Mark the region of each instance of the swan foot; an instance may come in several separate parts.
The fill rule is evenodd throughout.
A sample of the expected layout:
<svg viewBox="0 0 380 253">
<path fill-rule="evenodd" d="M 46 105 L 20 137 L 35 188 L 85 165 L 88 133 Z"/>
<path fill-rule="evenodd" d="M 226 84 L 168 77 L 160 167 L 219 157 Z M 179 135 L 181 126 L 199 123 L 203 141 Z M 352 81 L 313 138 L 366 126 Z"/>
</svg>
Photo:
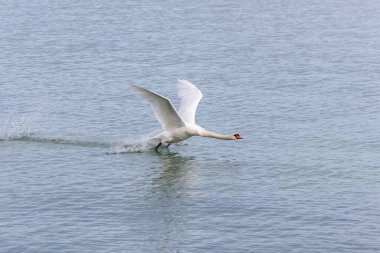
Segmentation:
<svg viewBox="0 0 380 253">
<path fill-rule="evenodd" d="M 158 148 L 162 145 L 162 142 L 160 142 L 155 148 L 155 152 L 158 152 Z"/>
</svg>

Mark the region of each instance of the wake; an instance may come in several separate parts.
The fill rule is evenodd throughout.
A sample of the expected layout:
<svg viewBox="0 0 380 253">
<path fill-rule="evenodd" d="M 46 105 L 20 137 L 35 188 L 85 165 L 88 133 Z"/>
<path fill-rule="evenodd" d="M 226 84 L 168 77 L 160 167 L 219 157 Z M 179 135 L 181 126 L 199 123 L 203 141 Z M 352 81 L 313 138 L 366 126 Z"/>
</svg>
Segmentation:
<svg viewBox="0 0 380 253">
<path fill-rule="evenodd" d="M 149 138 L 142 137 L 137 140 L 131 141 L 130 139 L 126 139 L 121 141 L 100 141 L 77 139 L 54 138 L 34 136 L 34 134 L 26 133 L 17 133 L 16 135 L 12 135 L 0 136 L 0 141 L 8 141 L 31 142 L 62 145 L 68 145 L 80 147 L 99 148 L 106 148 L 110 151 L 105 152 L 108 154 L 113 154 L 134 153 L 145 152 L 153 149 L 157 144 Z"/>
<path fill-rule="evenodd" d="M 111 141 L 103 140 L 99 141 L 97 140 L 77 139 L 36 136 L 36 134 L 31 133 L 31 129 L 24 120 L 20 120 L 9 123 L 8 122 L 0 126 L 0 141 L 9 141 L 30 142 L 61 145 L 68 145 L 80 147 L 99 148 L 108 149 L 107 154 L 112 154 L 135 153 L 150 151 L 157 145 L 156 141 L 152 141 L 152 137 L 155 132 L 137 137 L 127 138 L 120 140 L 109 140 Z"/>
</svg>

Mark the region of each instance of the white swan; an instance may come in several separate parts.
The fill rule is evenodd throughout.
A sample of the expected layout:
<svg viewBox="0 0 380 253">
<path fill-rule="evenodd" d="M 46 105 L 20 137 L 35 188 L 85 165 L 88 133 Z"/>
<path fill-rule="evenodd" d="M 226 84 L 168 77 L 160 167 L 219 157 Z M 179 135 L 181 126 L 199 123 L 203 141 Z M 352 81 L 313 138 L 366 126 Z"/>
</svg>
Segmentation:
<svg viewBox="0 0 380 253">
<path fill-rule="evenodd" d="M 178 95 L 181 99 L 180 106 L 178 113 L 175 109 L 169 99 L 142 87 L 135 85 L 130 85 L 129 87 L 133 94 L 139 98 L 149 102 L 157 119 L 160 123 L 164 131 L 151 139 L 159 141 L 158 145 L 155 148 L 156 152 L 161 145 L 167 145 L 167 147 L 172 143 L 177 143 L 194 136 L 208 137 L 225 140 L 230 140 L 243 139 L 239 134 L 225 135 L 220 134 L 209 131 L 201 127 L 195 123 L 195 115 L 197 107 L 203 95 L 195 85 L 185 80 L 178 80 Z"/>
</svg>

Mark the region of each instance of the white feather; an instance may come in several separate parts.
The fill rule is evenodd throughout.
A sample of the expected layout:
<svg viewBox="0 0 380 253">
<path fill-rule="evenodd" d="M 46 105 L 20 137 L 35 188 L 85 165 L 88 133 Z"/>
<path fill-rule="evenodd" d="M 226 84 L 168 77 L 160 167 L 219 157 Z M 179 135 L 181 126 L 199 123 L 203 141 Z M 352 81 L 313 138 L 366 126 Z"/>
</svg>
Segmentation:
<svg viewBox="0 0 380 253">
<path fill-rule="evenodd" d="M 180 116 L 186 123 L 195 124 L 195 118 L 197 107 L 199 103 L 203 96 L 201 92 L 195 85 L 188 81 L 184 80 L 178 80 L 178 96 L 179 96 L 181 100 L 180 105 L 178 112 Z"/>
<path fill-rule="evenodd" d="M 169 99 L 158 94 L 154 92 L 139 86 L 135 85 L 130 85 L 129 87 L 132 92 L 139 98 L 149 102 L 152 108 L 157 119 L 160 123 L 162 127 L 165 131 L 168 131 L 185 126 L 184 122 L 178 114 Z"/>
</svg>

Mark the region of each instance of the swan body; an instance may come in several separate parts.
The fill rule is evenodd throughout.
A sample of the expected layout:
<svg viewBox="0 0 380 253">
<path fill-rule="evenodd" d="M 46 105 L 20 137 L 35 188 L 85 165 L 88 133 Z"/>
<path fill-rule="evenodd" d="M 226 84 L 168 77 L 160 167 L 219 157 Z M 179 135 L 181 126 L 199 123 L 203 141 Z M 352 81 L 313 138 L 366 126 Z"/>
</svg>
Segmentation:
<svg viewBox="0 0 380 253">
<path fill-rule="evenodd" d="M 199 89 L 193 84 L 185 80 L 178 80 L 178 96 L 181 98 L 179 110 L 176 110 L 169 99 L 150 90 L 136 85 L 130 85 L 129 87 L 135 96 L 143 100 L 148 102 L 151 106 L 157 119 L 160 123 L 164 131 L 156 136 L 152 137 L 152 140 L 156 140 L 160 143 L 155 147 L 156 152 L 161 145 L 166 145 L 168 146 L 173 143 L 177 143 L 187 139 L 193 136 L 198 136 L 207 137 L 225 140 L 231 140 L 242 139 L 239 134 L 223 135 L 206 130 L 195 123 L 195 116 L 197 107 L 203 96 Z"/>
</svg>

